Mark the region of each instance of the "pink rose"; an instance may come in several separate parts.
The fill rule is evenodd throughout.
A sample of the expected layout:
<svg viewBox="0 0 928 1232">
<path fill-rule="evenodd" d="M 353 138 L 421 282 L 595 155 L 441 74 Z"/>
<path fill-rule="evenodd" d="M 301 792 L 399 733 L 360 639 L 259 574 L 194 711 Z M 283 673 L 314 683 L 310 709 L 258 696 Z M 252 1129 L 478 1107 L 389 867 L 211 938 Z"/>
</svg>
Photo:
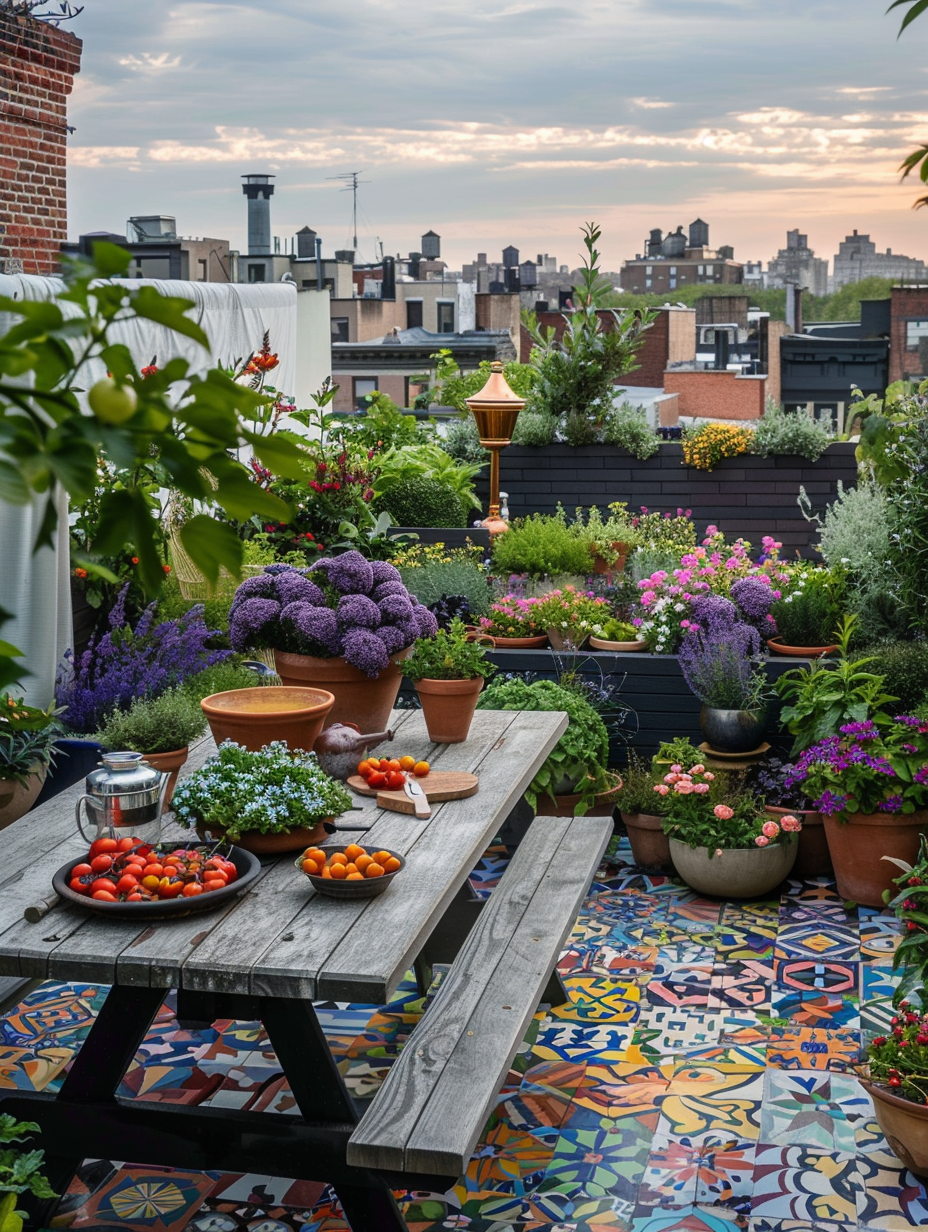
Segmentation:
<svg viewBox="0 0 928 1232">
<path fill-rule="evenodd" d="M 715 780 L 715 775 L 709 771 L 704 771 L 703 776 L 704 780 L 711 782 Z"/>
<path fill-rule="evenodd" d="M 787 815 L 782 818 L 780 823 L 783 830 L 789 833 L 795 833 L 801 831 L 802 827 L 800 820 L 796 817 L 792 815 Z"/>
<path fill-rule="evenodd" d="M 699 794 L 705 794 L 711 790 L 710 785 L 706 783 L 702 783 L 694 785 L 694 791 Z"/>
<path fill-rule="evenodd" d="M 658 784 L 653 787 L 654 792 L 662 796 L 666 796 L 669 792 L 669 787 L 664 784 Z"/>
<path fill-rule="evenodd" d="M 755 844 L 760 847 L 768 845 L 770 840 L 764 835 L 760 835 L 755 838 Z"/>
<path fill-rule="evenodd" d="M 692 767 L 690 773 L 693 775 L 703 774 L 705 767 L 703 764 L 699 763 Z"/>
<path fill-rule="evenodd" d="M 693 783 L 681 779 L 674 786 L 675 793 L 685 795 L 692 794 L 695 789 Z"/>
<path fill-rule="evenodd" d="M 735 811 L 728 806 L 723 804 L 718 804 L 713 811 L 715 816 L 721 820 L 728 820 L 732 818 Z"/>
<path fill-rule="evenodd" d="M 780 832 L 780 827 L 774 820 L 769 820 L 762 825 L 762 832 L 767 838 L 772 839 L 776 838 Z"/>
</svg>

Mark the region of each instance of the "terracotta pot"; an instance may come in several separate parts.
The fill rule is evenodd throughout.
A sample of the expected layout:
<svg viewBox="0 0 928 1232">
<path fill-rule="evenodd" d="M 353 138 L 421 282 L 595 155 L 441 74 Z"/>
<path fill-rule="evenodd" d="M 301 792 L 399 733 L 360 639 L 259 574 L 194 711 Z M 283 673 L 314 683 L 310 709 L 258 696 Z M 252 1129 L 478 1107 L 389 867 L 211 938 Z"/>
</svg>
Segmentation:
<svg viewBox="0 0 928 1232">
<path fill-rule="evenodd" d="M 46 778 L 48 766 L 35 763 L 36 767 L 29 776 L 25 785 L 14 779 L 0 779 L 0 830 L 10 825 L 29 812 L 40 793 Z"/>
<path fill-rule="evenodd" d="M 814 810 L 795 810 L 766 805 L 765 812 L 778 822 L 782 816 L 791 815 L 798 817 L 802 823 L 802 829 L 798 835 L 798 851 L 792 873 L 794 877 L 806 879 L 833 876 L 833 867 L 826 837 L 822 815 Z"/>
<path fill-rule="evenodd" d="M 928 1178 L 928 1106 L 915 1104 L 892 1093 L 883 1087 L 861 1078 L 860 1084 L 873 1100 L 876 1119 L 891 1149 L 911 1173 L 923 1179 Z"/>
<path fill-rule="evenodd" d="M 835 816 L 827 815 L 823 818 L 828 847 L 834 867 L 838 891 L 843 899 L 867 906 L 883 908 L 883 891 L 897 892 L 892 880 L 900 874 L 898 866 L 880 858 L 889 856 L 914 864 L 918 858 L 920 834 L 928 829 L 928 809 L 909 814 L 852 814 L 846 822 Z"/>
<path fill-rule="evenodd" d="M 602 651 L 625 652 L 643 651 L 646 647 L 645 640 L 627 641 L 612 641 L 591 636 L 589 640 L 591 648 Z"/>
<path fill-rule="evenodd" d="M 170 810 L 174 790 L 177 782 L 179 771 L 186 762 L 189 750 L 187 746 L 181 749 L 169 752 L 155 753 L 146 753 L 143 760 L 153 768 L 169 774 L 168 782 L 163 801 L 162 812 Z"/>
<path fill-rule="evenodd" d="M 727 899 L 748 899 L 767 894 L 781 884 L 790 873 L 797 854 L 798 846 L 797 842 L 739 849 L 726 849 L 716 854 L 703 847 L 693 848 L 671 837 L 669 847 L 674 866 L 682 879 L 697 892 Z"/>
<path fill-rule="evenodd" d="M 218 693 L 203 699 L 201 703 L 217 745 L 226 739 L 230 739 L 255 752 L 275 740 L 286 740 L 290 748 L 310 751 L 336 701 L 332 694 L 317 688 L 292 687 L 284 685 L 249 688 Z"/>
<path fill-rule="evenodd" d="M 485 684 L 482 677 L 460 680 L 439 680 L 426 678 L 413 682 L 419 695 L 429 738 L 434 743 L 442 744 L 459 743 L 467 739 L 479 695 Z"/>
<path fill-rule="evenodd" d="M 334 703 L 324 720 L 325 728 L 337 722 L 357 724 L 362 731 L 380 731 L 388 728 L 390 715 L 398 694 L 402 678 L 401 661 L 411 653 L 411 647 L 391 656 L 390 665 L 373 680 L 340 657 L 328 659 L 274 651 L 275 665 L 284 685 L 305 686 L 328 691 L 334 696 Z"/>
<path fill-rule="evenodd" d="M 329 836 L 321 820 L 316 826 L 309 828 L 296 828 L 287 833 L 269 834 L 254 832 L 243 834 L 234 840 L 234 845 L 255 855 L 275 855 L 304 850 L 308 846 L 322 844 Z M 225 827 L 210 825 L 207 832 L 207 827 L 196 826 L 198 834 L 202 841 L 208 832 L 213 838 L 218 839 L 225 837 Z M 331 817 L 323 820 L 331 822 Z"/>
<path fill-rule="evenodd" d="M 578 650 L 582 648 L 588 639 L 589 634 L 575 635 L 570 632 L 564 632 L 553 627 L 547 629 L 547 637 L 553 649 L 560 652 L 566 651 L 571 649 Z"/>
<path fill-rule="evenodd" d="M 789 646 L 782 643 L 779 637 L 767 640 L 767 645 L 770 650 L 777 654 L 788 656 L 810 658 L 817 658 L 838 649 L 837 644 L 814 647 L 801 647 Z"/>
<path fill-rule="evenodd" d="M 633 814 L 623 812 L 622 817 L 627 829 L 635 865 L 644 872 L 653 871 L 665 872 L 672 869 L 669 841 L 662 828 L 662 818 L 656 815 L 640 814 Z"/>
<path fill-rule="evenodd" d="M 537 815 L 542 816 L 570 817 L 575 815 L 575 811 L 583 797 L 578 792 L 568 794 L 557 794 L 554 801 L 547 795 L 539 796 L 535 810 Z M 596 795 L 593 806 L 588 809 L 584 816 L 611 816 L 614 810 L 616 798 L 621 790 L 622 780 L 616 776 L 617 780 L 616 785 Z"/>
<path fill-rule="evenodd" d="M 603 556 L 594 549 L 593 558 L 594 574 L 607 574 L 613 572 L 620 572 L 624 570 L 628 553 L 628 545 L 620 541 L 615 541 L 610 544 L 613 552 L 617 553 L 617 558 L 614 564 L 609 564 Z"/>
<path fill-rule="evenodd" d="M 496 649 L 511 649 L 515 650 L 530 649 L 540 649 L 547 645 L 547 634 L 534 636 L 517 638 L 511 637 L 500 637 L 492 635 Z"/>
<path fill-rule="evenodd" d="M 755 750 L 762 741 L 766 717 L 764 712 L 713 708 L 703 705 L 700 712 L 700 726 L 706 741 L 712 750 L 730 753 L 746 753 Z"/>
</svg>

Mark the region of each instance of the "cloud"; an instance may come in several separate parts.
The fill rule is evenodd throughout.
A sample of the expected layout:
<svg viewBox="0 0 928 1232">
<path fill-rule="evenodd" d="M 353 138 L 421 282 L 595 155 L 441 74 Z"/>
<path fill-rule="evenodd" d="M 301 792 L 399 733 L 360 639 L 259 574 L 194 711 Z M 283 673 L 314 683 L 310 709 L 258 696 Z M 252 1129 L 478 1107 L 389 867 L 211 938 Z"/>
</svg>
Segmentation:
<svg viewBox="0 0 928 1232">
<path fill-rule="evenodd" d="M 172 56 L 166 52 L 156 55 L 147 52 L 139 56 L 132 54 L 119 58 L 118 63 L 135 71 L 158 74 L 179 68 L 182 63 L 182 56 Z"/>
<path fill-rule="evenodd" d="M 648 110 L 656 110 L 665 109 L 677 106 L 677 103 L 642 97 L 638 97 L 628 100 L 637 108 Z"/>
</svg>

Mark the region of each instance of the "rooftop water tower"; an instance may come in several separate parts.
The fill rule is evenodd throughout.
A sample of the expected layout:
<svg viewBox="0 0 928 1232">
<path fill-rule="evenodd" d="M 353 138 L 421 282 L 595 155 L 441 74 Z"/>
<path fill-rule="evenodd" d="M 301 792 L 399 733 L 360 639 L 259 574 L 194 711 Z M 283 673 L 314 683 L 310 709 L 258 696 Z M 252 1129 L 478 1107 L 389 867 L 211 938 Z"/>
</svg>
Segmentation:
<svg viewBox="0 0 928 1232">
<path fill-rule="evenodd" d="M 275 186 L 270 182 L 276 177 L 262 174 L 243 175 L 243 192 L 248 200 L 248 255 L 271 255 L 270 197 L 274 194 Z"/>
</svg>

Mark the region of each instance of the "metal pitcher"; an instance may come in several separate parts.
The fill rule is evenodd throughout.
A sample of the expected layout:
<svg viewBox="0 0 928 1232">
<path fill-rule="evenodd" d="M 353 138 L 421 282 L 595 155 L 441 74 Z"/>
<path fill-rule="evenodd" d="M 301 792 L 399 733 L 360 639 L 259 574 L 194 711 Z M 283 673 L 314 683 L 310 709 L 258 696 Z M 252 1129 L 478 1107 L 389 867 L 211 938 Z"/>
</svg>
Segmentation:
<svg viewBox="0 0 928 1232">
<path fill-rule="evenodd" d="M 86 777 L 86 792 L 76 802 L 76 822 L 81 835 L 88 843 L 100 837 L 133 837 L 152 845 L 159 843 L 161 832 L 161 811 L 170 775 L 155 769 L 144 762 L 143 754 L 132 752 L 103 753 L 101 765 Z M 96 834 L 90 839 L 83 828 L 82 809 L 86 802 L 88 818 L 96 825 Z"/>
</svg>

